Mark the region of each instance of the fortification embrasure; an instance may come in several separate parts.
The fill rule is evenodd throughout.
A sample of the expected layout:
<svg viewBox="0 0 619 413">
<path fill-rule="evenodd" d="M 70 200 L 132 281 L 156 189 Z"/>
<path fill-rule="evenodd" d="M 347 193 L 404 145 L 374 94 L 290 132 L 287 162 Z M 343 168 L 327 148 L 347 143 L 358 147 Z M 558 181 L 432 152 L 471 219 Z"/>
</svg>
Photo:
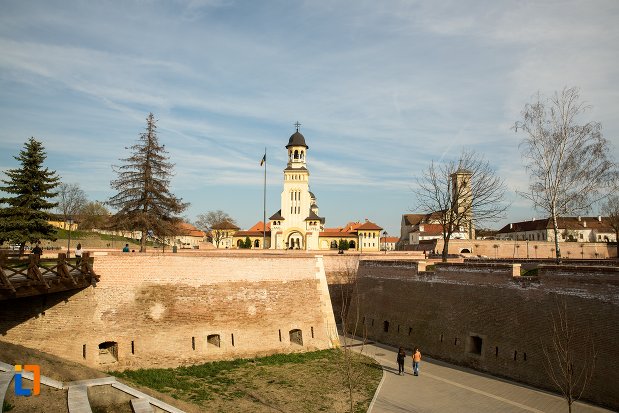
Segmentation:
<svg viewBox="0 0 619 413">
<path fill-rule="evenodd" d="M 100 277 L 100 282 L 76 293 L 62 293 L 0 302 L 0 330 L 4 340 L 38 349 L 92 366 L 114 369 L 192 364 L 212 360 L 329 348 L 337 345 L 338 339 L 321 256 L 224 256 L 124 254 L 95 258 L 95 270 Z"/>
</svg>

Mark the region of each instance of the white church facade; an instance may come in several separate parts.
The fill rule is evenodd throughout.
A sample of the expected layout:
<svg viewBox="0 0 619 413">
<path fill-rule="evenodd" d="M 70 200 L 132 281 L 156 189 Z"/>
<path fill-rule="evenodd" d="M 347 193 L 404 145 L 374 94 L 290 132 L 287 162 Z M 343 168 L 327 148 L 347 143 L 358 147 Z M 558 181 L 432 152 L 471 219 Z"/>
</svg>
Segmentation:
<svg viewBox="0 0 619 413">
<path fill-rule="evenodd" d="M 307 159 L 308 147 L 297 123 L 297 130 L 290 138 L 286 147 L 288 154 L 288 161 L 284 173 L 284 184 L 281 196 L 281 209 L 270 218 L 271 240 L 271 249 L 301 249 L 315 250 L 319 249 L 319 236 L 324 227 L 325 219 L 318 216 L 318 208 L 314 194 L 309 189 L 309 183 L 310 173 L 307 167 Z"/>
<path fill-rule="evenodd" d="M 325 218 L 319 216 L 319 210 L 316 197 L 310 190 L 310 174 L 307 161 L 309 148 L 304 137 L 299 131 L 299 126 L 297 122 L 295 132 L 290 137 L 286 146 L 287 154 L 287 163 L 283 173 L 283 188 L 280 201 L 281 208 L 269 218 L 266 226 L 260 221 L 248 230 L 234 230 L 230 248 L 272 249 L 283 250 L 289 249 L 298 250 L 332 250 L 347 249 L 368 252 L 381 250 L 380 236 L 385 236 L 386 232 L 381 234 L 383 228 L 366 219 L 362 222 L 352 221 L 341 227 L 325 228 Z M 266 234 L 266 241 L 263 246 L 263 235 Z M 221 246 L 217 248 L 229 248 Z"/>
</svg>

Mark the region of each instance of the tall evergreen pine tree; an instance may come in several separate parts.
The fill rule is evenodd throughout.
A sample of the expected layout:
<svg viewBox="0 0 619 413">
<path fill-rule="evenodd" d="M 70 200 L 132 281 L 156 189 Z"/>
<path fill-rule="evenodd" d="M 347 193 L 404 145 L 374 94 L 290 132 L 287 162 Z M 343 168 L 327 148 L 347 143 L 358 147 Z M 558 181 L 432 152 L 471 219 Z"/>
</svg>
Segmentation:
<svg viewBox="0 0 619 413">
<path fill-rule="evenodd" d="M 6 186 L 0 186 L 0 190 L 9 195 L 0 199 L 0 244 L 9 241 L 20 245 L 20 254 L 23 254 L 26 242 L 33 243 L 43 239 L 55 240 L 56 230 L 49 222 L 51 215 L 48 211 L 57 206 L 57 203 L 49 202 L 58 194 L 52 191 L 59 185 L 59 178 L 55 172 L 43 167 L 43 163 L 46 157 L 42 143 L 31 137 L 25 144 L 23 149 L 15 159 L 21 163 L 21 168 L 6 170 L 7 180 L 0 181 Z"/>
<path fill-rule="evenodd" d="M 111 218 L 112 227 L 119 229 L 141 231 L 140 253 L 146 250 L 146 239 L 148 231 L 152 230 L 156 237 L 162 238 L 175 234 L 180 218 L 176 215 L 183 212 L 189 204 L 174 196 L 169 190 L 170 178 L 173 174 L 174 164 L 170 163 L 164 146 L 159 144 L 156 132 L 156 121 L 152 112 L 147 117 L 146 131 L 140 135 L 138 142 L 131 147 L 132 155 L 121 160 L 125 164 L 113 168 L 119 177 L 111 182 L 111 187 L 119 192 L 106 203 L 119 211 Z"/>
</svg>

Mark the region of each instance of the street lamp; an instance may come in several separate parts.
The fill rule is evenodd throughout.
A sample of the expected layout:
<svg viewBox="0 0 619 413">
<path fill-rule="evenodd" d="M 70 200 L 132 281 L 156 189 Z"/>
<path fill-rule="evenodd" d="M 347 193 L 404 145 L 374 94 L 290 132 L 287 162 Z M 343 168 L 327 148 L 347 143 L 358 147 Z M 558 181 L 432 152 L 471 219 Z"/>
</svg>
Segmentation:
<svg viewBox="0 0 619 413">
<path fill-rule="evenodd" d="M 71 233 L 71 229 L 73 222 L 73 221 L 72 217 L 68 217 L 67 220 L 67 222 L 69 226 L 68 242 L 67 249 L 67 258 L 71 257 L 70 256 L 70 251 Z"/>
<path fill-rule="evenodd" d="M 384 244 L 385 254 L 386 256 L 387 250 L 387 236 L 388 234 L 386 230 L 383 233 L 384 240 Z"/>
</svg>

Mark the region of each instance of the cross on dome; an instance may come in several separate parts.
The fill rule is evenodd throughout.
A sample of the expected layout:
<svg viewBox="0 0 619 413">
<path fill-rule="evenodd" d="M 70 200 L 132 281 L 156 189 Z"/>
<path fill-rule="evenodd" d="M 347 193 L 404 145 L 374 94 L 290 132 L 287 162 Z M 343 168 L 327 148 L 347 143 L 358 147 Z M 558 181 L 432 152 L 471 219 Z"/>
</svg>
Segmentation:
<svg viewBox="0 0 619 413">
<path fill-rule="evenodd" d="M 301 125 L 298 121 L 293 125 L 296 127 L 296 131 L 299 132 L 299 129 Z"/>
</svg>

